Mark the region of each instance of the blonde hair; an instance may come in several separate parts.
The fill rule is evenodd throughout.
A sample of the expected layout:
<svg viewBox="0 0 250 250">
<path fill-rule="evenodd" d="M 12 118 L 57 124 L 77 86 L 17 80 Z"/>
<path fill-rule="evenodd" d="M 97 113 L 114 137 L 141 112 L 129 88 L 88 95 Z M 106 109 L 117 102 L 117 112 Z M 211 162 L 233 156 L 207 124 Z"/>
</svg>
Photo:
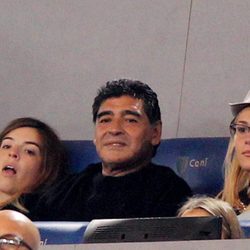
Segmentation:
<svg viewBox="0 0 250 250">
<path fill-rule="evenodd" d="M 203 209 L 213 216 L 218 216 L 222 217 L 222 234 L 224 239 L 238 239 L 243 237 L 243 234 L 237 217 L 236 214 L 230 204 L 224 201 L 214 198 L 203 196 L 199 197 L 193 197 L 188 200 L 180 209 L 177 216 L 181 217 L 185 211 L 190 210 L 190 211 L 194 209 L 199 208 Z"/>
<path fill-rule="evenodd" d="M 227 202 L 236 210 L 240 213 L 245 209 L 245 205 L 241 202 L 239 195 L 240 192 L 249 186 L 249 172 L 241 168 L 235 152 L 235 135 L 232 135 L 230 139 L 226 155 L 224 162 L 225 177 L 223 189 L 220 194 L 219 193 L 217 197 Z M 233 121 L 234 122 L 235 118 Z"/>
</svg>

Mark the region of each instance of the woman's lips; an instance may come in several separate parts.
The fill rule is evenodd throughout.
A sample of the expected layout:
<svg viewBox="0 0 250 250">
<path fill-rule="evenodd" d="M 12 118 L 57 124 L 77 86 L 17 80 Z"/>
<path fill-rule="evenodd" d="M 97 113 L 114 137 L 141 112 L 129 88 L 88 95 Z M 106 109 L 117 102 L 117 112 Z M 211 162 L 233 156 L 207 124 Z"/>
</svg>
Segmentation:
<svg viewBox="0 0 250 250">
<path fill-rule="evenodd" d="M 248 151 L 244 151 L 242 154 L 247 157 L 250 157 L 250 150 L 246 150 Z"/>
<path fill-rule="evenodd" d="M 11 165 L 7 165 L 3 167 L 5 168 L 2 169 L 2 173 L 3 172 L 8 175 L 15 175 L 16 174 L 16 170 L 15 167 L 14 167 Z"/>
</svg>

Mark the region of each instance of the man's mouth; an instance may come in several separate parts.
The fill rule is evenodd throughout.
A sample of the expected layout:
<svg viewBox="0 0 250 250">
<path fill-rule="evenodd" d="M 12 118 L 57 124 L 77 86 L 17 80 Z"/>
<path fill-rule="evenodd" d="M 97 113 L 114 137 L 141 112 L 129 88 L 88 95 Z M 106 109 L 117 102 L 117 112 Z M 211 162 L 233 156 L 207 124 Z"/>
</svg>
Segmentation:
<svg viewBox="0 0 250 250">
<path fill-rule="evenodd" d="M 106 146 L 121 147 L 126 146 L 126 143 L 119 141 L 111 141 L 104 144 Z"/>
</svg>

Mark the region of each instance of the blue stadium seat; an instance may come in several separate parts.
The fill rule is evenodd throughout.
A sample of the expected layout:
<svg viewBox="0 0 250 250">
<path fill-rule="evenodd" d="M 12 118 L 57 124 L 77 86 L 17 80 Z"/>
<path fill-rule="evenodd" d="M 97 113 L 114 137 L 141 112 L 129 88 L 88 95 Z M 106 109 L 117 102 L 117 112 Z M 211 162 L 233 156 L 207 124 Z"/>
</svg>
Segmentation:
<svg viewBox="0 0 250 250">
<path fill-rule="evenodd" d="M 202 194 L 215 195 L 222 189 L 223 179 L 223 163 L 227 148 L 229 138 L 225 137 L 218 137 L 214 138 L 186 138 L 166 139 L 162 140 L 156 155 L 153 159 L 153 163 L 169 166 L 179 175 L 185 179 L 192 189 L 195 194 Z M 83 242 L 83 234 L 89 222 L 35 222 L 40 230 L 43 244 L 77 244 Z M 80 172 L 91 163 L 95 163 L 100 161 L 95 149 L 93 142 L 89 140 L 73 140 L 71 141 L 63 141 L 69 156 L 70 164 L 70 168 L 72 172 Z M 247 238 L 250 238 L 250 220 L 243 220 L 239 222 Z"/>
<path fill-rule="evenodd" d="M 156 155 L 153 159 L 153 162 L 171 167 L 176 173 L 185 179 L 192 189 L 195 194 L 202 194 L 215 195 L 221 190 L 223 182 L 223 171 L 222 167 L 229 139 L 226 137 L 217 137 L 213 138 L 186 138 L 166 139 L 162 140 Z M 89 140 L 80 140 L 76 141 L 63 141 L 69 154 L 70 162 L 70 169 L 74 172 L 79 172 L 84 169 L 88 164 L 100 161 L 95 149 L 93 142 Z"/>
<path fill-rule="evenodd" d="M 245 219 L 247 220 L 240 220 L 240 224 L 245 237 L 246 238 L 250 238 L 250 220 L 248 219 L 249 220 Z"/>
<path fill-rule="evenodd" d="M 89 164 L 99 162 L 100 160 L 96 152 L 95 146 L 91 140 L 64 140 L 63 142 L 67 152 L 69 158 L 70 164 L 70 171 L 74 173 L 77 173 L 81 171 L 89 165 Z"/>
<path fill-rule="evenodd" d="M 43 245 L 60 244 L 78 244 L 83 243 L 83 235 L 89 222 L 60 222 L 44 221 L 42 222 L 34 222 L 35 224 L 39 229 L 41 237 L 41 244 Z"/>
<path fill-rule="evenodd" d="M 180 138 L 163 140 L 157 152 L 157 154 L 153 160 L 156 163 L 169 166 L 180 176 L 185 179 L 192 189 L 195 194 L 201 194 L 216 195 L 221 190 L 223 183 L 223 164 L 229 140 L 227 137 L 216 137 L 214 138 Z"/>
</svg>

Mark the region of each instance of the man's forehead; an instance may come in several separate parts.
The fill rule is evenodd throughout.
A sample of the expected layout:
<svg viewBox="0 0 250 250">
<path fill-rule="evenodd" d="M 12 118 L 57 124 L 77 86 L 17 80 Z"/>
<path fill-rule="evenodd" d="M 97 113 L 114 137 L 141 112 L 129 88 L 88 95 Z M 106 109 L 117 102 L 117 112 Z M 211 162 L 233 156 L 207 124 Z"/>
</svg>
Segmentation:
<svg viewBox="0 0 250 250">
<path fill-rule="evenodd" d="M 119 97 L 114 97 L 106 99 L 100 106 L 98 114 L 99 112 L 107 109 L 111 110 L 115 109 L 126 110 L 131 110 L 129 109 L 136 110 L 140 110 L 140 111 L 144 109 L 143 104 L 143 100 L 129 96 L 123 96 Z"/>
<path fill-rule="evenodd" d="M 0 225 L 0 235 L 11 234 L 16 235 L 20 237 L 24 237 L 26 230 L 23 228 L 22 223 L 23 222 L 19 222 L 10 220 L 4 218 L 4 219 L 1 220 Z"/>
</svg>

